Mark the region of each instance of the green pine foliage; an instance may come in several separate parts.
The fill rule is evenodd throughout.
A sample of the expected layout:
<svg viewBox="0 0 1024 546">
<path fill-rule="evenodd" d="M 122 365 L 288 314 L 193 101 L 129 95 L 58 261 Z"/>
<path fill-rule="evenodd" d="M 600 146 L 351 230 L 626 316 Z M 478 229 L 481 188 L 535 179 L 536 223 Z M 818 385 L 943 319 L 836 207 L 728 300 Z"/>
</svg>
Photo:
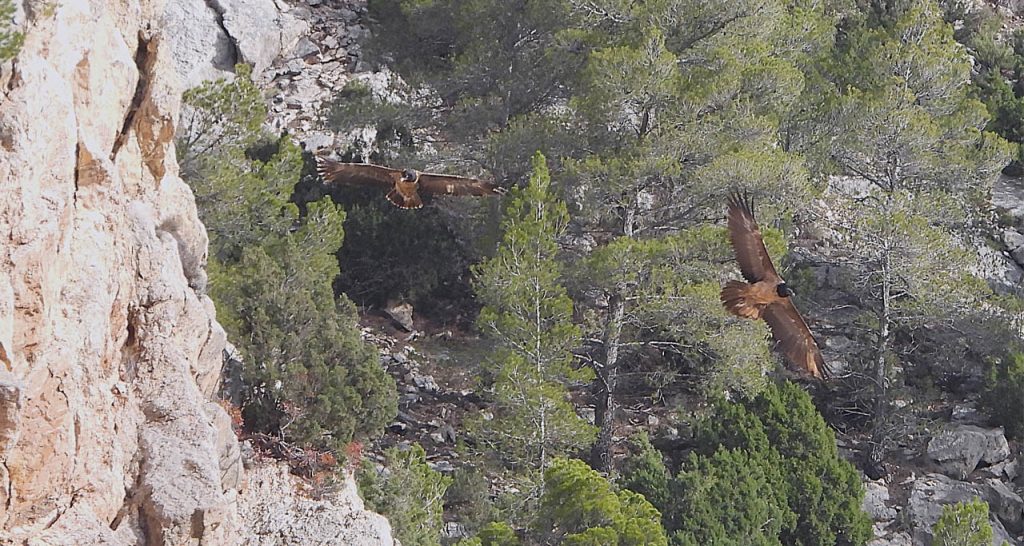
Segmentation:
<svg viewBox="0 0 1024 546">
<path fill-rule="evenodd" d="M 185 179 L 193 188 L 201 217 L 210 235 L 209 292 L 218 309 L 218 317 L 243 355 L 245 364 L 241 372 L 241 405 L 248 429 L 282 436 L 285 440 L 319 448 L 338 449 L 355 437 L 374 436 L 397 411 L 394 382 L 379 365 L 377 352 L 360 340 L 354 307 L 344 296 L 336 298 L 330 283 L 339 273 L 334 255 L 344 239 L 344 211 L 326 199 L 306 205 L 304 214 L 289 200 L 304 167 L 301 151 L 286 138 L 267 140 L 259 131 L 266 112 L 260 94 L 248 77 L 248 69 L 240 66 L 235 80 L 211 82 L 185 93 L 188 110 L 178 149 Z"/>
<path fill-rule="evenodd" d="M 989 370 L 981 400 L 983 407 L 987 409 L 996 424 L 1004 427 L 1008 435 L 1015 438 L 1024 437 L 1024 353 L 1013 350 L 1010 354 L 994 363 Z"/>
<path fill-rule="evenodd" d="M 934 536 L 932 544 L 936 546 L 988 546 L 992 544 L 993 532 L 989 519 L 989 508 L 987 502 L 975 497 L 972 501 L 943 506 L 942 514 L 932 529 Z"/>
<path fill-rule="evenodd" d="M 663 522 L 674 544 L 742 544 L 747 536 L 754 544 L 819 545 L 861 545 L 871 538 L 870 520 L 860 509 L 863 491 L 857 471 L 839 456 L 833 434 L 814 407 L 809 396 L 797 386 L 789 383 L 770 385 L 755 398 L 738 403 L 721 400 L 715 404 L 712 413 L 697 426 L 695 437 L 697 448 L 683 462 L 677 475 L 672 478 L 660 454 L 643 436 L 634 439 L 634 449 L 623 468 L 621 485 L 642 494 L 663 513 Z"/>
<path fill-rule="evenodd" d="M 777 480 L 789 508 L 796 517 L 795 525 L 783 529 L 780 537 L 783 544 L 816 545 L 860 545 L 871 538 L 870 521 L 860 508 L 864 493 L 858 473 L 850 463 L 840 458 L 833 433 L 814 407 L 809 395 L 796 385 L 784 383 L 770 386 L 757 397 L 743 405 L 723 402 L 717 404 L 714 416 L 706 420 L 698 431 L 698 444 L 702 453 L 713 453 L 717 446 L 744 450 L 775 467 L 776 478 L 768 471 L 769 480 Z"/>
<path fill-rule="evenodd" d="M 1006 172 L 1017 175 L 1021 173 L 1021 144 L 1024 140 L 1024 106 L 1022 80 L 1024 65 L 1024 34 L 1018 29 L 1010 33 L 1003 30 L 1005 21 L 996 9 L 988 5 L 973 6 L 968 10 L 966 5 L 950 1 L 946 6 L 944 19 L 954 25 L 954 38 L 966 47 L 973 60 L 972 79 L 974 95 L 986 105 L 990 116 L 986 129 L 993 131 L 1014 144 L 1014 163 Z"/>
<path fill-rule="evenodd" d="M 541 508 L 532 527 L 540 543 L 548 543 L 541 536 L 562 545 L 613 546 L 668 546 L 665 534 L 659 522 L 660 514 L 642 495 L 626 490 L 615 491 L 611 483 L 583 462 L 575 459 L 555 459 L 545 473 L 545 492 L 540 502 Z"/>
<path fill-rule="evenodd" d="M 520 487 L 527 496 L 543 494 L 541 475 L 554 458 L 571 454 L 589 445 L 594 436 L 593 428 L 577 415 L 568 397 L 567 386 L 589 380 L 589 369 L 576 367 L 572 350 L 579 342 L 580 330 L 572 322 L 572 302 L 560 282 L 561 268 L 557 258 L 557 238 L 564 233 L 568 216 L 565 205 L 553 197 L 549 188 L 550 179 L 544 157 L 538 153 L 534 159 L 534 169 L 527 186 L 512 190 L 503 219 L 503 238 L 494 257 L 475 268 L 474 288 L 483 307 L 476 322 L 481 332 L 497 341 L 498 347 L 489 365 L 495 378 L 492 410 L 500 429 L 491 422 L 478 421 L 470 425 L 479 450 L 500 458 L 498 463 L 528 483 Z"/>
<path fill-rule="evenodd" d="M 515 532 L 507 523 L 501 522 L 492 522 L 482 528 L 478 536 L 482 546 L 520 546 L 521 542 L 518 536 Z"/>
<path fill-rule="evenodd" d="M 840 286 L 828 286 L 829 293 L 842 290 L 865 312 L 864 329 L 848 332 L 871 349 L 847 356 L 855 372 L 850 389 L 864 393 L 865 399 L 854 404 L 869 407 L 872 448 L 866 455 L 866 472 L 876 476 L 899 421 L 890 401 L 905 379 L 896 373 L 914 362 L 918 339 L 930 335 L 941 353 L 942 342 L 954 346 L 961 342 L 955 322 L 969 322 L 987 311 L 981 303 L 991 295 L 985 284 L 970 273 L 977 269 L 977 253 L 966 243 L 974 237 L 971 226 L 985 221 L 982 212 L 996 175 L 1009 159 L 1010 146 L 996 134 L 983 130 L 988 116 L 985 106 L 970 95 L 971 62 L 934 0 L 911 0 L 883 5 L 875 3 L 844 18 L 832 58 L 819 66 L 821 77 L 805 108 L 813 115 L 794 123 L 791 144 L 820 172 L 855 176 L 865 184 L 862 188 L 834 192 L 828 206 L 834 216 L 828 228 L 844 240 L 843 251 L 830 258 L 831 264 L 844 271 Z"/>
<path fill-rule="evenodd" d="M 671 499 L 670 486 L 671 474 L 666 465 L 660 452 L 652 444 L 646 432 L 641 432 L 632 439 L 631 454 L 624 463 L 618 483 L 624 488 L 642 495 L 655 506 L 663 509 L 668 506 Z"/>
<path fill-rule="evenodd" d="M 721 447 L 710 456 L 691 455 L 673 482 L 671 510 L 667 523 L 671 531 L 671 543 L 675 546 L 696 546 L 706 544 L 739 545 L 775 545 L 790 544 L 780 540 L 781 533 L 791 526 L 794 518 L 786 503 L 786 493 L 775 483 L 777 471 L 769 461 L 760 458 L 760 454 Z"/>
<path fill-rule="evenodd" d="M 0 63 L 13 58 L 18 54 L 24 41 L 24 35 L 19 31 L 13 29 L 12 19 L 15 12 L 15 6 L 13 0 L 0 0 Z"/>
<path fill-rule="evenodd" d="M 442 519 L 443 497 L 452 480 L 430 468 L 426 461 L 426 453 L 420 445 L 413 444 L 406 449 L 390 448 L 385 453 L 384 470 L 378 471 L 370 460 L 364 460 L 357 477 L 360 494 L 366 503 L 367 508 L 385 515 L 391 524 L 395 536 L 403 545 L 418 546 L 439 546 L 444 523 Z M 490 542 L 496 545 L 510 543 Z"/>
<path fill-rule="evenodd" d="M 260 92 L 251 80 L 251 65 L 240 64 L 235 67 L 235 77 L 232 81 L 221 80 L 210 82 L 188 90 L 183 95 L 183 111 L 176 142 L 177 157 L 184 176 L 192 178 L 200 169 L 207 169 L 227 157 L 239 162 L 244 159 L 238 156 L 264 137 L 260 128 L 266 117 L 267 111 Z"/>
</svg>

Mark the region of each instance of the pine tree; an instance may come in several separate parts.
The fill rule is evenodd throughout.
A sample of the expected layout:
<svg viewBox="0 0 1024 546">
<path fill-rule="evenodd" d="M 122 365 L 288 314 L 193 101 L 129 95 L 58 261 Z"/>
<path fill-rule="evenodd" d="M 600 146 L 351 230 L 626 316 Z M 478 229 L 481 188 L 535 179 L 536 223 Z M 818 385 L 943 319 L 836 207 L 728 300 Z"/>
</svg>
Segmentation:
<svg viewBox="0 0 1024 546">
<path fill-rule="evenodd" d="M 763 545 L 781 545 L 780 536 L 783 530 L 791 526 L 794 518 L 786 503 L 786 493 L 777 487 L 771 474 L 775 471 L 770 462 L 760 459 L 758 454 L 742 450 L 720 448 L 709 456 L 692 454 L 674 480 L 672 509 L 670 524 L 672 545 L 695 546 L 705 544 L 738 545 L 742 544 Z"/>
<path fill-rule="evenodd" d="M 757 398 L 732 402 L 717 400 L 710 415 L 697 424 L 695 438 L 696 447 L 675 477 L 670 478 L 659 453 L 640 437 L 635 454 L 626 460 L 621 484 L 646 496 L 662 514 L 664 525 L 675 544 L 729 544 L 748 536 L 756 543 L 806 545 L 863 545 L 871 536 L 870 521 L 860 508 L 863 492 L 857 471 L 839 456 L 833 434 L 814 407 L 809 396 L 796 385 L 769 385 Z M 761 525 L 762 518 L 770 518 L 771 525 Z"/>
<path fill-rule="evenodd" d="M 874 386 L 872 419 L 873 441 L 868 460 L 870 473 L 879 470 L 888 428 L 893 363 L 902 356 L 893 339 L 898 328 L 908 329 L 946 324 L 951 317 L 974 309 L 987 292 L 983 284 L 969 273 L 974 257 L 954 236 L 970 224 L 970 214 L 986 197 L 993 179 L 1007 160 L 1007 146 L 998 136 L 978 130 L 985 125 L 985 107 L 968 96 L 969 62 L 932 0 L 915 0 L 890 11 L 877 11 L 849 18 L 829 76 L 837 86 L 831 93 L 823 87 L 811 131 L 794 139 L 795 147 L 832 165 L 836 171 L 864 179 L 869 187 L 856 195 L 838 194 L 830 206 L 835 211 L 830 226 L 847 243 L 830 260 L 849 269 L 849 291 L 857 295 L 870 315 L 874 352 L 864 367 Z"/>
<path fill-rule="evenodd" d="M 580 273 L 603 294 L 593 336 L 597 399 L 597 424 L 602 428 L 592 454 L 594 465 L 607 469 L 620 368 L 631 359 L 631 352 L 649 344 L 705 372 L 708 359 L 726 382 L 708 381 L 718 387 L 756 392 L 765 367 L 771 362 L 765 350 L 742 340 L 760 337 L 755 325 L 727 320 L 720 310 L 714 285 L 720 284 L 721 269 L 705 268 L 728 256 L 724 233 L 717 232 L 720 248 L 708 244 L 712 232 L 703 228 L 711 220 L 720 217 L 725 195 L 736 187 L 779 200 L 759 212 L 769 219 L 799 202 L 808 192 L 808 174 L 801 161 L 778 146 L 778 124 L 803 87 L 801 44 L 788 32 L 795 19 L 803 17 L 808 28 L 822 29 L 828 17 L 822 5 L 803 10 L 778 2 L 711 2 L 681 10 L 669 3 L 608 3 L 604 12 L 583 19 L 592 50 L 572 100 L 571 123 L 584 138 L 585 156 L 568 159 L 565 177 L 575 196 L 576 218 L 587 229 L 605 233 L 609 242 L 590 254 Z M 832 38 L 813 32 L 806 39 L 826 43 Z M 676 259 L 680 246 L 693 253 L 685 259 Z"/>
<path fill-rule="evenodd" d="M 499 457 L 502 464 L 525 481 L 522 503 L 531 504 L 544 492 L 541 476 L 555 457 L 567 455 L 589 444 L 593 436 L 592 428 L 577 415 L 568 397 L 567 386 L 589 379 L 589 369 L 575 369 L 572 351 L 579 341 L 579 330 L 572 322 L 572 303 L 560 282 L 557 238 L 564 232 L 567 216 L 565 205 L 554 198 L 549 191 L 550 180 L 544 157 L 538 153 L 534 159 L 534 170 L 526 187 L 513 191 L 503 219 L 504 236 L 495 256 L 475 269 L 475 290 L 483 306 L 477 321 L 479 330 L 499 343 L 492 365 L 494 376 L 494 422 L 477 422 L 473 429 L 480 450 Z"/>
<path fill-rule="evenodd" d="M 632 453 L 626 460 L 621 471 L 621 478 L 618 483 L 624 488 L 643 495 L 653 505 L 664 513 L 665 509 L 669 504 L 671 494 L 670 489 L 671 476 L 661 454 L 651 443 L 646 432 L 642 432 L 632 439 Z"/>
<path fill-rule="evenodd" d="M 996 424 L 1004 427 L 1008 435 L 1015 438 L 1024 437 L 1024 353 L 1017 349 L 1012 351 L 1003 358 L 993 363 L 986 377 L 986 381 L 981 400 L 983 406 L 988 410 Z"/>
<path fill-rule="evenodd" d="M 533 526 L 537 544 L 555 543 L 594 546 L 667 546 L 667 541 L 660 523 L 660 514 L 642 495 L 626 490 L 615 491 L 610 482 L 580 460 L 555 459 L 545 473 L 546 487 L 538 517 Z"/>
<path fill-rule="evenodd" d="M 742 404 L 721 401 L 716 404 L 714 415 L 698 427 L 697 437 L 700 453 L 712 453 L 718 446 L 745 450 L 771 467 L 765 472 L 769 481 L 783 493 L 788 507 L 796 517 L 795 524 L 782 530 L 780 537 L 784 544 L 819 545 L 849 544 L 861 545 L 871 538 L 870 522 L 860 508 L 863 492 L 858 474 L 851 464 L 839 456 L 834 435 L 815 408 L 809 395 L 795 384 L 784 383 L 780 385 L 771 385 L 755 398 Z"/>
</svg>

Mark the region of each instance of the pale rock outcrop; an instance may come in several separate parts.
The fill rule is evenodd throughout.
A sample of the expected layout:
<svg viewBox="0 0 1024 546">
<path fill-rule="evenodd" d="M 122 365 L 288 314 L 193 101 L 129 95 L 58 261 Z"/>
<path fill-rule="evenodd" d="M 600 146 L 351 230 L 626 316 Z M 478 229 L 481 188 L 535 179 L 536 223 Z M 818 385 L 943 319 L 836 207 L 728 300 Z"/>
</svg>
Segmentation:
<svg viewBox="0 0 1024 546">
<path fill-rule="evenodd" d="M 390 525 L 384 517 L 364 510 L 363 503 L 357 494 L 351 475 L 346 474 L 345 481 L 338 490 L 318 492 L 317 499 L 299 494 L 281 496 L 280 491 L 310 489 L 307 485 L 288 473 L 287 467 L 281 464 L 258 464 L 248 472 L 248 488 L 245 495 L 239 500 L 239 515 L 244 524 L 243 543 L 255 546 L 299 545 L 376 546 L 400 546 L 399 541 L 392 539 Z"/>
<path fill-rule="evenodd" d="M 219 380 L 226 335 L 214 317 L 213 304 L 205 294 L 207 238 L 189 188 L 178 176 L 173 139 L 184 88 L 214 73 L 196 64 L 218 58 L 218 34 L 182 50 L 189 37 L 163 26 L 179 8 L 199 10 L 200 5 L 157 0 L 87 0 L 46 3 L 30 0 L 16 3 L 26 42 L 15 60 L 0 68 L 0 543 L 44 545 L 91 544 L 231 545 L 243 542 L 239 507 L 274 499 L 303 498 L 285 478 L 274 482 L 281 490 L 252 486 L 240 502 L 238 488 L 246 488 L 240 449 L 226 412 L 211 400 Z M 330 509 L 347 511 L 354 526 L 338 536 L 368 537 L 366 544 L 388 544 L 389 531 L 379 515 L 363 514 L 352 489 Z M 304 509 L 321 512 L 312 501 Z M 196 27 L 199 36 L 213 27 Z"/>
<path fill-rule="evenodd" d="M 999 546 L 1005 541 L 1011 544 L 1017 544 L 1007 531 L 1006 526 L 1014 526 L 1018 531 L 1024 504 L 1019 496 L 1010 491 L 1002 484 L 1002 488 L 993 484 L 996 480 L 983 484 L 959 482 L 940 474 L 929 474 L 916 479 L 913 483 L 906 509 L 902 513 L 912 531 L 913 543 L 928 546 L 932 541 L 932 528 L 942 514 L 942 506 L 969 501 L 979 497 L 990 505 L 990 519 L 993 529 L 993 544 Z"/>
<path fill-rule="evenodd" d="M 215 425 L 218 409 L 204 407 L 218 379 L 224 334 L 214 319 L 211 302 L 202 293 L 207 240 L 188 187 L 177 177 L 172 138 L 182 90 L 171 49 L 164 47 L 159 18 L 165 6 L 159 1 L 92 1 L 57 3 L 27 19 L 25 44 L 13 65 L 0 107 L 0 307 L 0 340 L 5 368 L 0 387 L 4 505 L 0 514 L 0 536 L 42 544 L 135 544 L 141 539 L 160 544 L 229 543 L 236 527 L 233 493 L 222 485 L 218 445 L 227 441 Z"/>
<path fill-rule="evenodd" d="M 888 534 L 874 539 L 868 542 L 866 546 L 914 546 L 914 543 L 909 533 L 903 532 L 895 532 L 897 533 Z"/>
<path fill-rule="evenodd" d="M 165 3 L 162 18 L 162 25 L 175 52 L 174 61 L 185 88 L 195 87 L 208 80 L 233 77 L 234 65 L 239 61 L 237 48 L 222 25 L 222 17 L 204 0 L 180 0 Z"/>
<path fill-rule="evenodd" d="M 1010 454 L 1009 446 L 1002 429 L 987 429 L 971 425 L 951 424 L 934 436 L 929 442 L 927 448 L 928 456 L 939 464 L 945 474 L 958 479 L 965 479 L 981 463 L 994 464 L 1006 460 Z"/>
<path fill-rule="evenodd" d="M 868 481 L 864 483 L 865 489 L 865 496 L 862 505 L 862 509 L 870 516 L 873 521 L 890 521 L 896 518 L 897 512 L 895 509 L 889 506 L 890 496 L 888 488 L 884 483 L 877 481 Z"/>
<path fill-rule="evenodd" d="M 161 23 L 175 53 L 174 60 L 178 71 L 182 76 L 185 89 L 194 87 L 208 80 L 233 77 L 233 68 L 236 63 L 243 62 L 252 65 L 254 75 L 259 78 L 273 61 L 291 50 L 308 31 L 308 23 L 292 15 L 287 4 L 270 0 L 177 0 L 164 4 Z"/>
<path fill-rule="evenodd" d="M 271 0 L 211 0 L 210 5 L 219 13 L 224 28 L 236 46 L 241 61 L 253 65 L 253 72 L 258 75 L 263 73 L 275 59 L 296 45 L 300 37 L 308 33 L 308 25 L 279 7 L 287 7 L 285 3 L 278 4 Z"/>
</svg>

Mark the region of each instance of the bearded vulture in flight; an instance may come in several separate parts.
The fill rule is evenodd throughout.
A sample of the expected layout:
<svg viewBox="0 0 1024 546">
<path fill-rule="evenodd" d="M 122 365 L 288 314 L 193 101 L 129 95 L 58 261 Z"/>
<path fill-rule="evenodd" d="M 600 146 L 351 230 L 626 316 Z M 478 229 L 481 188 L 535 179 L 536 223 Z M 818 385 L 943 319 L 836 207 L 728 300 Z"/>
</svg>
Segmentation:
<svg viewBox="0 0 1024 546">
<path fill-rule="evenodd" d="M 730 238 L 741 273 L 747 282 L 732 280 L 722 289 L 720 298 L 727 311 L 739 317 L 751 319 L 764 319 L 770 327 L 776 347 L 796 370 L 819 379 L 824 378 L 825 366 L 821 353 L 808 327 L 791 300 L 792 292 L 776 271 L 768 254 L 754 216 L 749 198 L 734 193 L 729 197 L 727 218 Z"/>
</svg>

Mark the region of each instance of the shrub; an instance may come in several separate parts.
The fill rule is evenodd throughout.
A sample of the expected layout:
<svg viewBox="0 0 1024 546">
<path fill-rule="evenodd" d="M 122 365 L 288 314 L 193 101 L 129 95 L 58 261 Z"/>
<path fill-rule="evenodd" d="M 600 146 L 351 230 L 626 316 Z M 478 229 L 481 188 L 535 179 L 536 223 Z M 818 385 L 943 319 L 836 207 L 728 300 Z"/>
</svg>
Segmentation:
<svg viewBox="0 0 1024 546">
<path fill-rule="evenodd" d="M 334 254 L 342 243 L 344 212 L 328 200 L 306 204 L 303 212 L 289 200 L 304 168 L 301 151 L 286 138 L 271 139 L 259 132 L 266 114 L 259 91 L 248 78 L 249 70 L 240 64 L 236 80 L 209 82 L 184 94 L 188 112 L 183 117 L 178 149 L 184 178 L 193 188 L 200 215 L 210 235 L 209 293 L 218 308 L 218 317 L 243 355 L 241 404 L 246 427 L 251 431 L 263 432 L 318 449 L 342 450 L 355 436 L 374 435 L 398 410 L 393 380 L 381 367 L 375 350 L 360 340 L 354 306 L 344 296 L 336 297 L 330 285 L 339 272 Z"/>
<path fill-rule="evenodd" d="M 692 454 L 673 482 L 673 498 L 671 505 L 672 545 L 696 546 L 705 544 L 732 545 L 781 545 L 780 534 L 793 525 L 794 515 L 787 505 L 785 492 L 775 484 L 774 468 L 769 462 L 743 450 L 720 448 L 710 456 Z"/>
<path fill-rule="evenodd" d="M 417 444 L 412 444 L 408 449 L 390 448 L 385 453 L 385 463 L 383 471 L 378 471 L 370 461 L 364 461 L 357 478 L 360 494 L 370 510 L 376 511 L 388 517 L 396 537 L 405 546 L 438 546 L 443 528 L 442 511 L 442 499 L 452 480 L 433 470 L 427 465 L 423 448 Z"/>
<path fill-rule="evenodd" d="M 708 454 L 720 446 L 747 450 L 756 460 L 768 462 L 775 469 L 767 471 L 769 478 L 782 487 L 790 510 L 796 515 L 796 526 L 782 529 L 781 539 L 784 544 L 818 545 L 863 544 L 871 538 L 870 520 L 860 507 L 863 496 L 863 489 L 856 471 L 850 463 L 840 458 L 833 433 L 816 410 L 809 395 L 793 383 L 770 386 L 757 397 L 743 404 L 718 402 L 714 415 L 699 428 L 698 439 L 702 453 Z"/>
<path fill-rule="evenodd" d="M 16 56 L 20 50 L 24 40 L 24 36 L 21 32 L 13 30 L 11 21 L 15 11 L 15 6 L 12 0 L 0 0 L 0 62 L 6 61 Z"/>
<path fill-rule="evenodd" d="M 624 463 L 620 485 L 624 488 L 643 495 L 654 506 L 663 511 L 670 501 L 670 473 L 664 462 L 661 454 L 651 443 L 646 432 L 640 432 L 632 441 L 632 453 Z"/>
<path fill-rule="evenodd" d="M 625 461 L 622 484 L 643 493 L 662 512 L 664 524 L 674 544 L 729 544 L 741 537 L 750 537 L 751 543 L 799 545 L 861 545 L 871 538 L 870 519 L 859 509 L 864 493 L 856 470 L 838 455 L 834 436 L 812 404 L 809 396 L 796 384 L 769 385 L 758 397 L 740 403 L 717 400 L 710 416 L 696 425 L 696 450 L 685 459 L 678 474 L 671 479 L 659 453 L 643 437 L 636 439 L 634 454 Z"/>
<path fill-rule="evenodd" d="M 1017 438 L 1024 437 L 1024 352 L 1013 351 L 1006 357 L 994 363 L 987 374 L 985 387 L 981 400 L 983 406 L 987 409 L 995 423 L 1004 427 L 1008 435 Z"/>
<path fill-rule="evenodd" d="M 562 544 L 616 546 L 668 546 L 665 534 L 660 524 L 660 514 L 642 495 L 626 490 L 615 491 L 610 482 L 582 461 L 574 459 L 556 459 L 545 473 L 545 491 L 540 501 L 541 507 L 534 528 L 539 537 L 551 537 Z"/>
<path fill-rule="evenodd" d="M 934 538 L 932 546 L 989 546 L 992 542 L 993 532 L 989 519 L 989 509 L 988 504 L 977 497 L 969 502 L 943 506 L 943 512 L 939 519 L 933 527 Z"/>
</svg>

